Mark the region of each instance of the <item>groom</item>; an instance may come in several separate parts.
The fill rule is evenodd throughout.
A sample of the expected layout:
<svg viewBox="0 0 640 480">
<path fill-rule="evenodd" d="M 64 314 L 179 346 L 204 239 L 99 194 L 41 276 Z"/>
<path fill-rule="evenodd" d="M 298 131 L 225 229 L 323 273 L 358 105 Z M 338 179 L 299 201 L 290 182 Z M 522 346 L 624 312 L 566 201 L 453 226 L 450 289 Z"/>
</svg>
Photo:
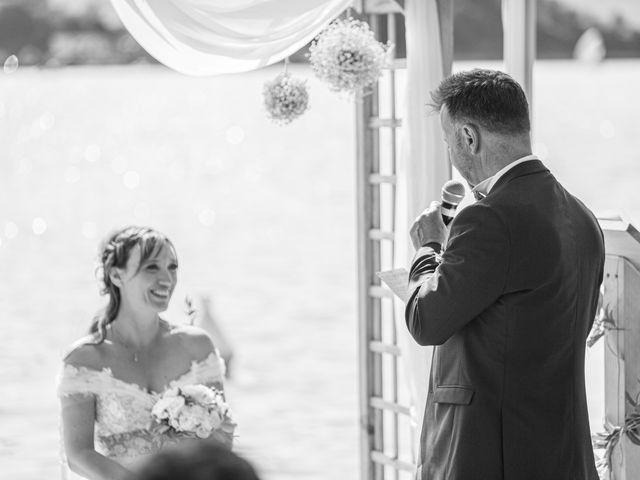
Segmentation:
<svg viewBox="0 0 640 480">
<path fill-rule="evenodd" d="M 432 94 L 441 122 L 451 161 L 471 187 L 478 201 L 460 211 L 447 232 L 436 201 L 416 220 L 409 233 L 417 252 L 410 271 L 410 298 L 406 310 L 407 327 L 419 345 L 435 345 L 422 434 L 418 480 L 597 480 L 589 429 L 584 376 L 585 342 L 594 319 L 604 263 L 604 239 L 595 217 L 580 201 L 567 192 L 537 157 L 531 154 L 529 110 L 523 89 L 509 76 L 499 71 L 473 70 L 447 77 Z"/>
</svg>

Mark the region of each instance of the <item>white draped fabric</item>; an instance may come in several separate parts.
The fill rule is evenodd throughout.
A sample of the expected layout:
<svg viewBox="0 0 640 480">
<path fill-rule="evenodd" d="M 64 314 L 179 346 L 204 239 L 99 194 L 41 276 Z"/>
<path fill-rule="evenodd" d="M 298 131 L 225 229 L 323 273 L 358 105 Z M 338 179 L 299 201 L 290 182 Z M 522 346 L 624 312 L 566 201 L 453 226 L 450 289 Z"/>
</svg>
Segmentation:
<svg viewBox="0 0 640 480">
<path fill-rule="evenodd" d="M 141 46 L 160 62 L 179 72 L 190 75 L 202 76 L 249 71 L 275 63 L 297 51 L 311 40 L 332 20 L 353 3 L 353 0 L 111 0 L 118 15 L 127 29 Z"/>
<path fill-rule="evenodd" d="M 437 0 L 406 0 L 405 7 L 407 58 L 407 83 L 401 135 L 401 153 L 397 166 L 396 208 L 397 213 L 395 229 L 396 235 L 394 258 L 397 267 L 408 267 L 414 254 L 408 235 L 409 229 L 413 221 L 432 201 L 440 198 L 441 187 L 450 177 L 450 168 L 438 114 L 430 114 L 427 106 L 431 101 L 430 92 L 436 88 L 444 76 L 441 38 Z M 404 304 L 396 300 L 396 313 L 398 338 L 406 368 L 418 432 L 420 431 L 427 396 L 432 347 L 420 347 L 411 337 L 404 321 Z"/>
</svg>

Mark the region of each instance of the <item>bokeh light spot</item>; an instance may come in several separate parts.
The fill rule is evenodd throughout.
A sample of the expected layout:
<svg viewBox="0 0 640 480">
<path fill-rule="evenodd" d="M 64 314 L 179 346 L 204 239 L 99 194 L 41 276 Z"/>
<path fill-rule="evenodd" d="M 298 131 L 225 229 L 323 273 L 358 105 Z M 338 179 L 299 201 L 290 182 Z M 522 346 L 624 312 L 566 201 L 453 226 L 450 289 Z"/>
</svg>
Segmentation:
<svg viewBox="0 0 640 480">
<path fill-rule="evenodd" d="M 4 230 L 5 237 L 8 239 L 12 239 L 16 237 L 18 235 L 19 231 L 17 224 L 11 221 L 9 221 L 5 223 Z"/>
<path fill-rule="evenodd" d="M 4 73 L 9 74 L 15 73 L 18 70 L 19 66 L 19 61 L 17 56 L 15 55 L 11 55 L 5 60 L 3 68 L 4 69 Z"/>
<path fill-rule="evenodd" d="M 96 145 L 89 145 L 85 148 L 84 155 L 85 159 L 89 162 L 96 162 L 100 160 L 101 154 L 101 150 L 100 146 Z"/>
<path fill-rule="evenodd" d="M 90 221 L 85 221 L 82 226 L 82 234 L 84 237 L 88 239 L 92 239 L 96 237 L 97 233 L 97 226 L 94 222 Z"/>
<path fill-rule="evenodd" d="M 123 176 L 123 182 L 126 187 L 130 189 L 134 189 L 138 187 L 140 182 L 140 175 L 135 171 L 126 171 Z"/>
<path fill-rule="evenodd" d="M 55 124 L 55 117 L 53 113 L 49 112 L 46 112 L 38 119 L 37 123 L 38 127 L 43 131 L 49 130 L 53 128 Z"/>
<path fill-rule="evenodd" d="M 615 128 L 613 124 L 610 120 L 606 119 L 601 121 L 599 129 L 600 131 L 601 136 L 607 139 L 612 139 L 615 135 Z"/>
<path fill-rule="evenodd" d="M 41 235 L 45 233 L 47 229 L 47 225 L 46 221 L 42 218 L 41 217 L 37 217 L 33 220 L 32 225 L 32 229 L 35 235 Z"/>
<path fill-rule="evenodd" d="M 76 183 L 80 180 L 81 174 L 80 170 L 79 168 L 75 166 L 71 166 L 66 170 L 65 175 L 65 181 L 69 183 Z"/>
<path fill-rule="evenodd" d="M 215 222 L 215 213 L 212 209 L 206 208 L 199 212 L 198 217 L 199 221 L 205 226 L 208 227 L 212 226 Z"/>
<path fill-rule="evenodd" d="M 243 142 L 245 137 L 245 131 L 239 126 L 235 125 L 228 128 L 226 132 L 226 138 L 227 142 L 233 145 L 237 145 Z"/>
</svg>

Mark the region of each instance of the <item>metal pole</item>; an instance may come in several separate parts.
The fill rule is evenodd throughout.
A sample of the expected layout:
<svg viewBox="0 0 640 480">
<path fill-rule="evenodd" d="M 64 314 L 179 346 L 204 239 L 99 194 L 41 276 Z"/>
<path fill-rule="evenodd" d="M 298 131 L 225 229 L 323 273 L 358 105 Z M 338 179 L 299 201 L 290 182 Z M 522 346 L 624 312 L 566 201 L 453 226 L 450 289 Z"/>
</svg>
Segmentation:
<svg viewBox="0 0 640 480">
<path fill-rule="evenodd" d="M 378 187 L 372 187 L 370 179 L 372 173 L 378 173 L 379 161 L 379 130 L 371 128 L 370 119 L 378 116 L 378 95 L 376 86 L 371 94 L 357 100 L 356 111 L 357 155 L 357 220 L 358 224 L 357 253 L 358 257 L 359 339 L 360 388 L 361 470 L 362 480 L 383 479 L 384 468 L 380 465 L 372 462 L 371 451 L 381 449 L 383 438 L 382 412 L 370 406 L 370 397 L 380 396 L 382 391 L 382 374 L 381 355 L 372 353 L 369 347 L 371 340 L 381 340 L 381 312 L 380 299 L 371 296 L 371 286 L 377 282 L 375 274 L 380 268 L 380 244 L 370 238 L 370 230 L 379 228 L 380 221 L 379 208 L 380 197 Z M 378 20 L 375 15 L 369 15 L 369 22 L 375 32 Z"/>
<path fill-rule="evenodd" d="M 392 121 L 396 121 L 396 71 L 392 67 L 389 72 L 389 83 L 390 117 Z M 399 369 L 398 360 L 396 356 L 391 356 L 391 362 L 392 402 L 398 404 L 398 390 L 399 386 L 398 381 Z M 393 437 L 392 441 L 394 459 L 399 460 L 399 423 L 398 414 L 393 412 Z M 390 128 L 390 139 L 391 173 L 395 175 L 396 171 L 396 152 L 397 133 L 396 128 Z M 390 41 L 396 42 L 396 15 L 392 13 L 387 15 L 387 35 Z M 393 305 L 390 310 L 391 312 L 390 324 L 391 330 L 391 342 L 393 346 L 397 345 L 397 338 L 396 323 Z M 395 185 L 391 185 L 390 225 L 394 228 L 395 224 Z M 392 245 L 391 254 L 390 265 L 394 266 L 394 248 Z M 395 468 L 393 478 L 398 480 L 399 476 L 399 471 Z"/>
<path fill-rule="evenodd" d="M 374 426 L 370 420 L 372 418 L 369 401 L 373 380 L 371 376 L 369 343 L 372 336 L 372 324 L 368 321 L 372 314 L 369 293 L 369 280 L 371 273 L 372 253 L 368 236 L 371 205 L 368 199 L 369 192 L 368 161 L 372 154 L 370 137 L 372 133 L 366 124 L 366 119 L 371 116 L 371 107 L 368 101 L 363 100 L 356 104 L 357 160 L 356 171 L 357 189 L 357 203 L 356 207 L 357 221 L 358 298 L 359 375 L 360 393 L 359 397 L 360 407 L 361 480 L 368 480 L 372 478 L 372 462 L 370 458 L 370 453 Z"/>
</svg>

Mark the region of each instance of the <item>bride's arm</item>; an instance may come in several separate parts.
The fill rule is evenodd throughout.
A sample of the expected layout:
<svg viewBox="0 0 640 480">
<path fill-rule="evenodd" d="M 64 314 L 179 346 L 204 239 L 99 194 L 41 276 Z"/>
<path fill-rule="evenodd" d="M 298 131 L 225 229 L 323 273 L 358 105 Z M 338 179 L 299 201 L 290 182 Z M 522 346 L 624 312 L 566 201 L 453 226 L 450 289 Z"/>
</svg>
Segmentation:
<svg viewBox="0 0 640 480">
<path fill-rule="evenodd" d="M 226 398 L 224 387 L 224 362 L 214 345 L 209 335 L 203 330 L 197 327 L 187 327 L 182 330 L 184 335 L 185 345 L 195 360 L 192 370 L 195 366 L 195 382 L 200 383 L 219 390 Z M 225 422 L 226 428 L 212 433 L 212 436 L 230 448 L 233 446 L 233 435 L 235 428 L 235 424 L 231 422 Z"/>
<path fill-rule="evenodd" d="M 95 451 L 94 444 L 95 397 L 91 395 L 71 395 L 61 399 L 63 430 L 63 440 L 68 463 L 71 470 L 91 480 L 128 480 L 132 478 L 132 473 L 116 462 Z"/>
</svg>

